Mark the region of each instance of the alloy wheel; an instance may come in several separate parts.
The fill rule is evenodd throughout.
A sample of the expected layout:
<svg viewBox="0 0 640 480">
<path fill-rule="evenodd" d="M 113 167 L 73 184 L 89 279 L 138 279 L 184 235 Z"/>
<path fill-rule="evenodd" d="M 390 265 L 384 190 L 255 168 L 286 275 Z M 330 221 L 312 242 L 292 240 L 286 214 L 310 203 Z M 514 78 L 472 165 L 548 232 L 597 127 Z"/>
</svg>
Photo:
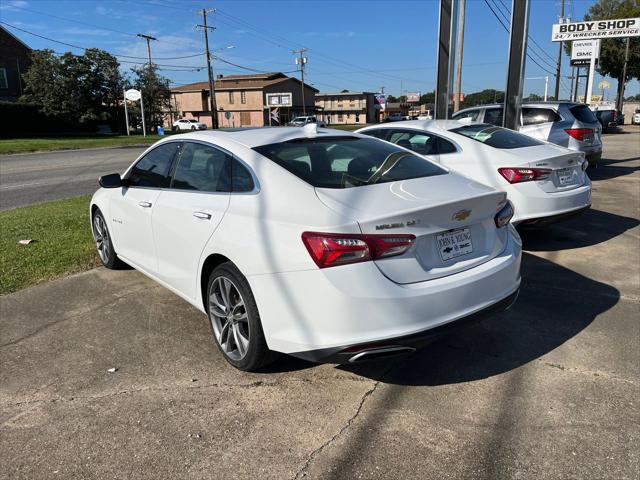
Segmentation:
<svg viewBox="0 0 640 480">
<path fill-rule="evenodd" d="M 249 321 L 244 300 L 238 288 L 232 280 L 224 276 L 219 276 L 213 280 L 209 293 L 209 315 L 216 338 L 223 351 L 231 360 L 238 361 L 246 356 L 250 342 L 250 332 Z"/>
<path fill-rule="evenodd" d="M 102 215 L 97 214 L 99 215 L 95 215 L 93 223 L 94 225 L 94 237 L 99 255 L 103 263 L 106 264 L 109 262 L 110 252 L 110 241 L 107 229 Z"/>
</svg>

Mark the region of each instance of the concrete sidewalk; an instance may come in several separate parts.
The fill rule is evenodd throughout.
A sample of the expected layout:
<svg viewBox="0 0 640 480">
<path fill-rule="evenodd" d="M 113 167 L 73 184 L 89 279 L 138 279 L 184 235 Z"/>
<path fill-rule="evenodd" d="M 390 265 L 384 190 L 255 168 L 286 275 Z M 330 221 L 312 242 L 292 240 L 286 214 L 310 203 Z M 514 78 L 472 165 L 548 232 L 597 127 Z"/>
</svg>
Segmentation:
<svg viewBox="0 0 640 480">
<path fill-rule="evenodd" d="M 411 357 L 353 368 L 317 365 L 285 358 L 260 375 L 241 373 L 228 366 L 212 342 L 206 317 L 171 293 L 133 270 L 113 272 L 100 268 L 0 298 L 0 479 L 92 478 L 369 478 L 373 479 L 510 478 L 639 478 L 640 416 L 638 407 L 640 367 L 640 187 L 638 134 L 606 136 L 604 166 L 590 173 L 594 180 L 594 208 L 586 214 L 542 232 L 525 232 L 524 283 L 519 301 L 510 311 L 447 337 Z"/>
</svg>

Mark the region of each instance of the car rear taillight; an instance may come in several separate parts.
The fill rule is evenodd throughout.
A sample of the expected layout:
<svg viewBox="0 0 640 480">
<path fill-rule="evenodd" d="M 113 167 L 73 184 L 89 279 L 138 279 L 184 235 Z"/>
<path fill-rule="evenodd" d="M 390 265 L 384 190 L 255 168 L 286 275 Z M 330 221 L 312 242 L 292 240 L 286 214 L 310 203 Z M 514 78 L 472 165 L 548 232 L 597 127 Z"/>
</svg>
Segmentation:
<svg viewBox="0 0 640 480">
<path fill-rule="evenodd" d="M 573 138 L 579 141 L 584 141 L 587 136 L 593 137 L 594 130 L 590 128 L 573 128 L 569 129 L 565 129 L 565 132 Z"/>
<path fill-rule="evenodd" d="M 377 235 L 343 234 L 312 232 L 303 232 L 302 240 L 312 258 L 319 268 L 324 268 L 341 265 L 367 261 L 399 255 L 407 251 L 415 240 L 415 235 Z"/>
<path fill-rule="evenodd" d="M 512 184 L 530 181 L 534 181 L 547 179 L 551 175 L 552 169 L 506 167 L 504 168 L 499 168 L 498 171 L 508 182 Z"/>
<path fill-rule="evenodd" d="M 500 228 L 507 225 L 513 216 L 514 214 L 514 210 L 513 206 L 510 201 L 506 201 L 508 202 L 498 211 L 499 212 L 495 215 L 494 220 L 496 227 Z"/>
</svg>

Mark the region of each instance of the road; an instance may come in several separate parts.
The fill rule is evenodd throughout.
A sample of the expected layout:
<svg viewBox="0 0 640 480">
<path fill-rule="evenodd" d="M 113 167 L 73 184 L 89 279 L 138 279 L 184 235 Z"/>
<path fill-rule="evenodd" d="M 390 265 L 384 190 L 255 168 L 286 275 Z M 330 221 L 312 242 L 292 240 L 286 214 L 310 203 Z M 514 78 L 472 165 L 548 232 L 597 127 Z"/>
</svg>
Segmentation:
<svg viewBox="0 0 640 480">
<path fill-rule="evenodd" d="M 541 231 L 524 232 L 523 284 L 518 302 L 508 311 L 457 332 L 408 357 L 351 367 L 320 366 L 284 357 L 266 372 L 249 374 L 231 369 L 213 345 L 206 317 L 172 293 L 133 270 L 111 271 L 101 268 L 0 297 L 0 479 L 96 478 L 373 479 L 636 479 L 640 477 L 640 221 L 640 128 L 634 133 L 606 136 L 602 167 L 590 173 L 594 186 L 594 207 L 583 215 Z"/>
<path fill-rule="evenodd" d="M 97 178 L 104 174 L 124 171 L 146 147 L 122 147 L 118 148 L 110 148 L 75 150 L 0 156 L 0 211 L 42 202 L 93 193 L 98 187 Z"/>
</svg>

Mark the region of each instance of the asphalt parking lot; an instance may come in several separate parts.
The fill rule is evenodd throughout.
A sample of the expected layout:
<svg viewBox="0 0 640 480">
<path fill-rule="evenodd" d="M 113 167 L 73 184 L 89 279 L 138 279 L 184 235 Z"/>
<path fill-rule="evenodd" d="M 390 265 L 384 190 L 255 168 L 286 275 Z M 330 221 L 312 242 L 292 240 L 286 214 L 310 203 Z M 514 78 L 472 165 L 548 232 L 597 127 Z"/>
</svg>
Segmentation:
<svg viewBox="0 0 640 480">
<path fill-rule="evenodd" d="M 203 478 L 338 479 L 549 478 L 637 479 L 640 474 L 640 172 L 640 127 L 626 127 L 623 133 L 605 135 L 605 154 L 600 168 L 589 171 L 594 187 L 593 208 L 583 215 L 542 231 L 524 231 L 523 285 L 518 302 L 512 309 L 440 340 L 410 357 L 354 367 L 312 364 L 284 358 L 265 372 L 251 375 L 229 368 L 212 343 L 206 317 L 165 289 L 132 270 L 116 271 L 98 269 L 0 297 L 0 479 L 91 478 Z"/>
</svg>

